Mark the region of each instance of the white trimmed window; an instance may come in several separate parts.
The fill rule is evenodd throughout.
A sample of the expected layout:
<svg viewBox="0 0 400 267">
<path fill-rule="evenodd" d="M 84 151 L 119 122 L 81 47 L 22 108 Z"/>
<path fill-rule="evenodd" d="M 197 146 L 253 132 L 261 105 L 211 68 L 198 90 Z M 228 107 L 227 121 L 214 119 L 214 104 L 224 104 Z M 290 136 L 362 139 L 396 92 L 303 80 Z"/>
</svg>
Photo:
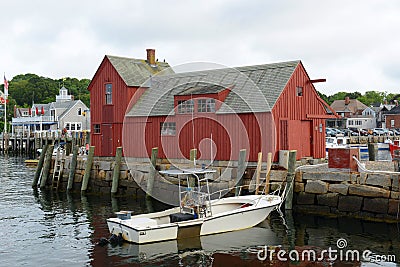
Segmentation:
<svg viewBox="0 0 400 267">
<path fill-rule="evenodd" d="M 176 123 L 174 122 L 164 122 L 160 123 L 161 132 L 161 136 L 174 136 L 176 133 Z"/>
</svg>

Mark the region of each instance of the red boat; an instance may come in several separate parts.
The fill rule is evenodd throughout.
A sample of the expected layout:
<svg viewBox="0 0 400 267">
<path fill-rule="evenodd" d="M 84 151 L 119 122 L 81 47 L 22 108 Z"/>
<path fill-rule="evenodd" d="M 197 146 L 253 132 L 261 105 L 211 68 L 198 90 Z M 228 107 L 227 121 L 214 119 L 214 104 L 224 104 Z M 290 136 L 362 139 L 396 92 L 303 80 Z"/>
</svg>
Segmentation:
<svg viewBox="0 0 400 267">
<path fill-rule="evenodd" d="M 398 158 L 400 155 L 400 153 L 396 153 L 396 156 L 395 154 L 395 150 L 400 150 L 400 140 L 394 140 L 393 143 L 389 143 L 389 147 L 392 158 L 393 159 Z"/>
</svg>

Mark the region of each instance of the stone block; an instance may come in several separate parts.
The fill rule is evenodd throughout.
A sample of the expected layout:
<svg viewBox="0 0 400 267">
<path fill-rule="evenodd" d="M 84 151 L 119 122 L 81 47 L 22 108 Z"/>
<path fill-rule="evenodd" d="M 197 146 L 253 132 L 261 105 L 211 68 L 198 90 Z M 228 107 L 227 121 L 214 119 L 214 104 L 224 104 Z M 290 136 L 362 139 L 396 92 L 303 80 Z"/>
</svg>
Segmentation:
<svg viewBox="0 0 400 267">
<path fill-rule="evenodd" d="M 388 199 L 384 198 L 364 198 L 363 210 L 369 212 L 379 213 L 383 214 L 387 214 L 388 210 Z"/>
<path fill-rule="evenodd" d="M 350 174 L 347 172 L 327 172 L 329 173 L 323 172 L 304 172 L 303 175 L 303 180 L 311 180 L 328 181 L 339 182 L 350 181 Z"/>
<path fill-rule="evenodd" d="M 125 171 L 129 170 L 128 165 L 124 162 L 123 158 L 122 161 L 120 165 L 120 169 L 121 171 Z"/>
<path fill-rule="evenodd" d="M 124 170 L 120 171 L 120 177 L 119 178 L 123 180 L 127 180 L 128 174 L 129 174 L 128 171 Z"/>
<path fill-rule="evenodd" d="M 302 177 L 303 173 L 301 171 L 297 171 L 295 174 L 295 182 L 297 182 L 302 183 L 303 181 Z"/>
<path fill-rule="evenodd" d="M 270 173 L 270 181 L 276 181 L 280 182 L 282 181 L 286 181 L 286 179 L 287 171 L 285 170 L 286 171 L 278 170 L 271 170 Z"/>
<path fill-rule="evenodd" d="M 363 201 L 363 197 L 355 196 L 341 196 L 340 194 L 338 201 L 338 209 L 339 211 L 352 212 L 356 212 L 361 210 L 362 203 Z"/>
<path fill-rule="evenodd" d="M 104 180 L 105 180 L 106 176 L 106 172 L 104 170 L 100 170 L 98 173 L 98 175 L 97 175 L 99 179 Z"/>
<path fill-rule="evenodd" d="M 113 171 L 109 170 L 110 171 L 106 171 L 105 181 L 112 181 Z"/>
<path fill-rule="evenodd" d="M 144 175 L 144 173 L 139 171 L 132 171 L 129 173 L 129 177 L 132 177 L 127 179 L 130 180 L 131 180 L 131 179 L 138 183 L 141 183 L 143 179 Z"/>
<path fill-rule="evenodd" d="M 131 171 L 136 170 L 134 171 L 139 171 L 144 173 L 148 173 L 150 170 L 150 162 L 146 163 L 140 164 L 137 164 L 131 167 Z"/>
<path fill-rule="evenodd" d="M 323 194 L 327 193 L 328 189 L 328 183 L 322 181 L 318 181 L 308 180 L 306 185 L 305 188 L 305 192 L 308 193 Z"/>
<path fill-rule="evenodd" d="M 400 192 L 397 192 L 391 191 L 390 198 L 393 199 L 400 199 Z"/>
<path fill-rule="evenodd" d="M 385 189 L 366 185 L 349 185 L 349 194 L 352 195 L 356 195 L 366 197 L 376 197 L 389 198 L 390 196 L 390 191 Z"/>
<path fill-rule="evenodd" d="M 220 180 L 224 181 L 228 181 L 232 179 L 232 172 L 233 168 L 225 168 L 222 172 L 220 178 Z"/>
<path fill-rule="evenodd" d="M 383 188 L 388 189 L 391 185 L 391 179 L 390 175 L 386 174 L 368 174 L 366 181 L 366 185 L 378 186 Z"/>
<path fill-rule="evenodd" d="M 74 177 L 74 183 L 81 183 L 83 178 L 83 176 L 79 174 L 76 174 Z"/>
<path fill-rule="evenodd" d="M 344 184 L 340 183 L 342 184 L 329 184 L 328 190 L 331 192 L 336 193 L 338 193 L 342 195 L 346 195 L 348 194 L 348 190 L 349 186 L 348 184 Z"/>
<path fill-rule="evenodd" d="M 111 162 L 107 161 L 100 161 L 97 163 L 99 163 L 98 165 L 100 170 L 105 170 L 105 171 L 113 169 L 111 167 Z"/>
<path fill-rule="evenodd" d="M 311 205 L 315 203 L 315 194 L 310 194 L 303 192 L 301 192 L 297 195 L 296 202 L 299 205 Z"/>
<path fill-rule="evenodd" d="M 338 198 L 339 194 L 337 193 L 326 193 L 328 194 L 317 195 L 317 201 L 318 205 L 322 205 L 332 207 L 337 207 L 338 203 Z"/>
<path fill-rule="evenodd" d="M 304 192 L 305 185 L 304 184 L 304 183 L 299 182 L 295 182 L 294 187 L 294 192 L 298 193 L 299 192 Z"/>
<path fill-rule="evenodd" d="M 390 199 L 389 198 L 388 205 L 388 214 L 392 215 L 396 215 L 396 217 L 399 212 L 399 205 L 400 200 Z"/>
<path fill-rule="evenodd" d="M 273 184 L 270 184 L 270 192 L 273 191 L 277 190 L 278 188 L 279 190 L 280 185 L 275 183 L 271 183 Z"/>
<path fill-rule="evenodd" d="M 395 191 L 400 191 L 399 189 L 399 185 L 400 175 L 394 174 L 391 175 L 392 185 L 392 190 Z"/>
</svg>

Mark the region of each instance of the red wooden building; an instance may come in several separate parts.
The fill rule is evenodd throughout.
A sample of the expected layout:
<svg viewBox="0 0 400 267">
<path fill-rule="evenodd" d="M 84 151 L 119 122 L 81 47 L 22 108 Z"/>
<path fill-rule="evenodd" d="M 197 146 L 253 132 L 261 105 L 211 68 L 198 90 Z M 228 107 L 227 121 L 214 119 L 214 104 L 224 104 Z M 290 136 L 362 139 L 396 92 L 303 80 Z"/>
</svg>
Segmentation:
<svg viewBox="0 0 400 267">
<path fill-rule="evenodd" d="M 155 49 L 147 49 L 147 60 L 122 57 L 110 56 L 106 55 L 102 61 L 91 82 L 87 88 L 90 92 L 91 120 L 91 144 L 95 146 L 95 156 L 114 156 L 117 147 L 122 145 L 122 127 L 127 106 L 134 95 L 139 96 L 141 92 L 140 87 L 150 76 L 165 70 L 166 72 L 170 71 L 169 65 L 164 62 L 159 62 L 155 60 Z"/>
<path fill-rule="evenodd" d="M 325 157 L 325 119 L 335 117 L 329 107 L 318 95 L 309 77 L 300 61 L 295 61 L 244 67 L 193 72 L 175 74 L 171 71 L 167 71 L 166 75 L 153 75 L 144 85 L 140 86 L 148 76 L 129 73 L 132 80 L 122 78 L 128 73 L 127 68 L 118 68 L 113 61 L 115 57 L 106 56 L 99 68 L 89 87 L 91 94 L 92 122 L 92 144 L 103 149 L 96 149 L 96 155 L 107 156 L 114 154 L 116 146 L 123 145 L 125 156 L 137 158 L 148 158 L 152 147 L 159 147 L 159 158 L 180 159 L 189 157 L 190 149 L 197 148 L 199 153 L 197 158 L 207 160 L 237 160 L 239 150 L 244 148 L 248 149 L 248 161 L 256 161 L 258 152 L 263 151 L 265 157 L 269 151 L 274 153 L 274 159 L 277 160 L 278 151 L 296 149 L 298 158 L 307 156 L 317 158 Z M 107 87 L 110 83 L 114 91 L 112 96 L 117 106 L 107 104 Z M 165 69 L 168 64 L 159 64 L 157 71 Z M 122 126 L 126 108 L 127 112 Z M 137 81 L 132 78 L 139 77 Z"/>
</svg>

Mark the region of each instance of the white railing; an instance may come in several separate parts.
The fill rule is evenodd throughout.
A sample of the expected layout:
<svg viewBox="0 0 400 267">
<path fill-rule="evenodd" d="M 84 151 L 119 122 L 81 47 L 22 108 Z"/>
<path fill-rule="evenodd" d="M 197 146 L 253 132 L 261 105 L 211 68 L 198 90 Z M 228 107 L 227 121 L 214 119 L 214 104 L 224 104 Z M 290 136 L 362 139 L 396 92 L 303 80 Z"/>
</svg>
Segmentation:
<svg viewBox="0 0 400 267">
<path fill-rule="evenodd" d="M 31 117 L 24 117 L 12 118 L 12 123 L 32 123 L 49 122 L 53 122 L 55 121 L 53 116 L 33 116 Z"/>
</svg>

